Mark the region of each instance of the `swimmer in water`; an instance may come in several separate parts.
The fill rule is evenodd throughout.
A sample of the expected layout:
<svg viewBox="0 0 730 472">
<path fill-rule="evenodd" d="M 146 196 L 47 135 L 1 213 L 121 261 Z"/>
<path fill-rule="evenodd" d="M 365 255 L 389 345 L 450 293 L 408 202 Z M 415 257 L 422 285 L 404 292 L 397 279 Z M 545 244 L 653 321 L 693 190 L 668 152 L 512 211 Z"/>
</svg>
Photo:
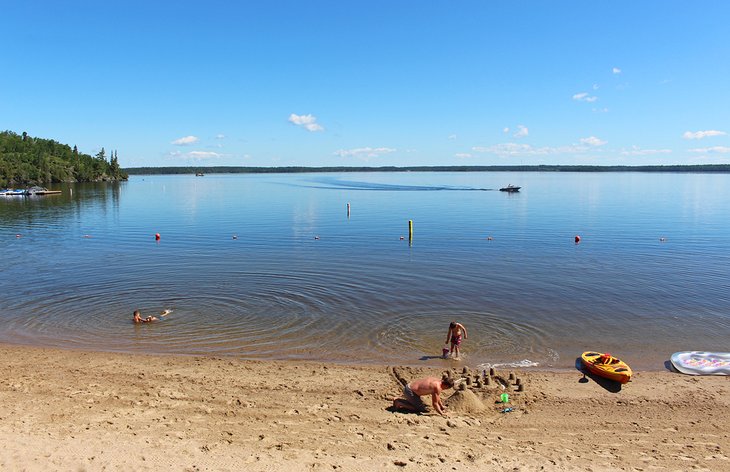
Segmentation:
<svg viewBox="0 0 730 472">
<path fill-rule="evenodd" d="M 143 319 L 139 310 L 135 310 L 133 314 L 133 321 L 135 324 L 142 323 L 146 323 L 156 321 L 159 319 L 153 316 L 148 316 Z M 161 318 L 169 314 L 173 310 L 166 309 L 161 312 L 160 316 Z"/>
</svg>

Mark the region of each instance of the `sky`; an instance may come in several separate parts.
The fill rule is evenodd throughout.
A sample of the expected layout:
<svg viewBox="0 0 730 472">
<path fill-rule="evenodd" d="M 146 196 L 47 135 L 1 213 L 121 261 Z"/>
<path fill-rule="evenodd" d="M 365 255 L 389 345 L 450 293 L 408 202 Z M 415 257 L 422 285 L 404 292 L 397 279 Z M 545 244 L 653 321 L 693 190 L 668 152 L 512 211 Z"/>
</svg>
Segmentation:
<svg viewBox="0 0 730 472">
<path fill-rule="evenodd" d="M 122 167 L 199 166 L 406 166 L 579 164 L 596 165 L 730 164 L 730 3 L 726 1 L 626 0 L 608 1 L 329 0 L 291 1 L 74 1 L 0 0 L 0 128 L 77 146 L 84 153 L 116 150 Z"/>
</svg>

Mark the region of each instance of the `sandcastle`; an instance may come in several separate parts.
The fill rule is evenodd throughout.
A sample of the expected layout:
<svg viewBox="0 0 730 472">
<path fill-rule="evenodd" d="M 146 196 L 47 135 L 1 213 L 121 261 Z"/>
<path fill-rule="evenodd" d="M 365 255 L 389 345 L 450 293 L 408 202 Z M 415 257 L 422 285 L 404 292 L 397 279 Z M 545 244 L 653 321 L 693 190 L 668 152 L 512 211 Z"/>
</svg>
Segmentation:
<svg viewBox="0 0 730 472">
<path fill-rule="evenodd" d="M 454 379 L 455 383 L 454 387 L 455 391 L 450 397 L 445 400 L 445 404 L 451 411 L 464 414 L 476 414 L 484 411 L 493 404 L 500 403 L 505 409 L 509 406 L 513 405 L 515 400 L 519 399 L 520 393 L 525 392 L 525 383 L 513 372 L 509 372 L 507 377 L 500 375 L 492 368 L 487 371 L 471 371 L 468 367 L 464 367 L 460 373 L 453 370 L 444 371 L 444 376 Z M 504 402 L 502 398 L 510 398 L 509 403 Z M 503 393 L 508 393 L 507 397 L 502 397 Z"/>
</svg>

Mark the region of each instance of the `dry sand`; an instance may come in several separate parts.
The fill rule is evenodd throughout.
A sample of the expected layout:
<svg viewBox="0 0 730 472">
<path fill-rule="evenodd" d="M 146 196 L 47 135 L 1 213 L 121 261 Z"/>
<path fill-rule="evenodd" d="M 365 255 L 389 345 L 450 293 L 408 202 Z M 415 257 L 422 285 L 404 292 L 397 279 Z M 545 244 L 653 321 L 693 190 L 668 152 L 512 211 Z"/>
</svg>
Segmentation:
<svg viewBox="0 0 730 472">
<path fill-rule="evenodd" d="M 730 381 L 728 377 L 691 377 L 668 372 L 641 372 L 620 391 L 591 379 L 583 382 L 580 372 L 516 372 L 527 388 L 518 394 L 511 383 L 507 388 L 514 411 L 501 414 L 502 405 L 494 404 L 503 390 L 498 384 L 443 396 L 450 410 L 448 417 L 391 412 L 391 399 L 400 393 L 397 377 L 406 379 L 442 373 L 434 368 L 354 366 L 301 362 L 262 362 L 215 358 L 149 356 L 69 351 L 0 345 L 0 445 L 0 471 L 170 470 L 175 471 L 305 470 L 622 470 L 730 470 Z M 497 372 L 507 379 L 509 372 Z"/>
</svg>

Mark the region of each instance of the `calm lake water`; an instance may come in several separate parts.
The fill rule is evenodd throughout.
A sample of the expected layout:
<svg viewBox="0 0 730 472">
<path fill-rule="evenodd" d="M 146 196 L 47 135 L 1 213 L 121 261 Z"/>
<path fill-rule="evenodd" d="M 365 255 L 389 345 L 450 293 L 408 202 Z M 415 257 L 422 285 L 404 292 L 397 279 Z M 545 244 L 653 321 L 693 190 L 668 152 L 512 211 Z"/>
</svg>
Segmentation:
<svg viewBox="0 0 730 472">
<path fill-rule="evenodd" d="M 515 365 L 570 369 L 583 350 L 610 351 L 640 370 L 661 370 L 672 351 L 730 349 L 730 175 L 625 173 L 385 173 L 135 176 L 121 184 L 89 184 L 61 187 L 63 195 L 39 197 L 0 197 L 0 244 L 3 256 L 0 281 L 0 342 L 111 351 L 229 356 L 263 359 L 306 359 L 345 362 L 445 366 L 455 362 L 438 359 L 451 319 L 465 323 L 469 336 L 462 346 L 464 363 L 471 365 Z M 130 322 L 136 307 L 146 316 L 170 307 L 174 312 L 160 322 L 139 326 Z M 509 182 L 524 187 L 520 193 L 510 194 L 496 190 Z M 408 239 L 408 221 L 413 220 L 413 240 Z"/>
</svg>

